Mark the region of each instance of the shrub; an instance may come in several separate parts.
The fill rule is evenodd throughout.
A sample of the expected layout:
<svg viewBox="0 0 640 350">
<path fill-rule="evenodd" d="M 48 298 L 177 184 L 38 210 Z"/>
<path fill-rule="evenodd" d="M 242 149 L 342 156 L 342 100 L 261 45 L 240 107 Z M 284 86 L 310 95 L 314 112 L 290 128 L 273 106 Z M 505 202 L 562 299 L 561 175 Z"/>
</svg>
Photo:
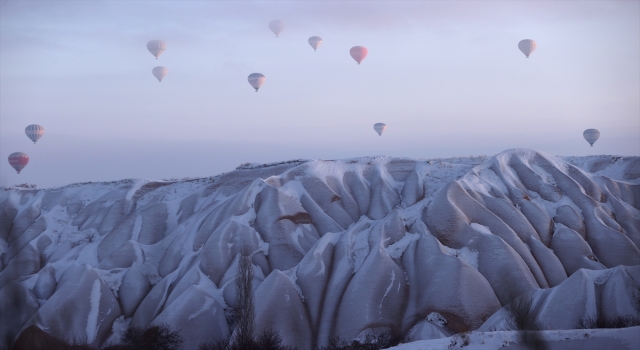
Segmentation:
<svg viewBox="0 0 640 350">
<path fill-rule="evenodd" d="M 622 316 L 615 316 L 606 318 L 600 315 L 597 316 L 593 315 L 591 316 L 586 316 L 580 319 L 576 327 L 578 329 L 586 329 L 609 328 L 624 328 L 636 326 L 640 325 L 640 318 L 628 315 Z"/>
<path fill-rule="evenodd" d="M 266 330 L 254 341 L 255 347 L 256 345 L 255 349 L 266 350 L 294 350 L 294 348 L 287 346 L 282 345 L 282 339 L 277 333 L 272 330 Z"/>
<path fill-rule="evenodd" d="M 219 341 L 214 341 L 202 343 L 199 345 L 198 350 L 231 350 L 231 347 L 229 343 L 229 340 L 217 340 Z"/>
<path fill-rule="evenodd" d="M 242 344 L 236 342 L 231 344 L 228 340 L 219 340 L 200 344 L 197 350 L 294 350 L 294 348 L 288 346 L 282 345 L 282 339 L 277 333 L 271 330 L 265 330 L 258 338 L 249 340 Z"/>
<path fill-rule="evenodd" d="M 118 344 L 114 345 L 111 345 L 101 349 L 102 350 L 131 350 L 131 348 L 130 347 L 123 344 Z"/>
<path fill-rule="evenodd" d="M 17 184 L 12 187 L 21 188 L 33 189 L 37 188 L 37 184 L 31 184 L 24 183 L 20 184 Z"/>
<path fill-rule="evenodd" d="M 161 325 L 159 326 L 154 326 L 144 329 L 137 327 L 129 327 L 125 332 L 122 338 L 123 343 L 130 348 L 138 350 L 180 350 L 184 340 L 180 335 L 178 331 L 171 330 L 167 325 Z"/>
<path fill-rule="evenodd" d="M 513 301 L 504 308 L 508 314 L 507 316 L 506 325 L 507 330 L 536 330 L 542 328 L 540 325 L 534 322 L 531 312 L 532 301 L 530 297 L 523 295 L 512 300 Z"/>
<path fill-rule="evenodd" d="M 636 312 L 640 314 L 640 285 L 636 285 L 632 298 L 633 305 Z"/>
<path fill-rule="evenodd" d="M 529 348 L 536 349 L 546 349 L 545 341 L 543 340 L 542 336 L 538 330 L 543 330 L 544 328 L 541 324 L 535 321 L 535 316 L 532 312 L 532 297 L 526 294 L 515 298 L 504 308 L 508 313 L 506 321 L 506 329 L 518 331 L 518 342 Z"/>
<path fill-rule="evenodd" d="M 32 325 L 22 331 L 11 348 L 13 350 L 94 350 L 94 348 L 88 345 L 76 343 L 77 344 L 70 344 L 63 340 L 57 338 L 45 332 L 36 326 Z"/>
<path fill-rule="evenodd" d="M 320 347 L 319 350 L 378 350 L 396 346 L 404 341 L 405 337 L 395 332 L 388 331 L 377 333 L 373 332 L 368 334 L 362 342 L 358 340 L 353 340 L 349 342 L 339 337 L 336 337 L 329 340 L 328 346 Z"/>
</svg>

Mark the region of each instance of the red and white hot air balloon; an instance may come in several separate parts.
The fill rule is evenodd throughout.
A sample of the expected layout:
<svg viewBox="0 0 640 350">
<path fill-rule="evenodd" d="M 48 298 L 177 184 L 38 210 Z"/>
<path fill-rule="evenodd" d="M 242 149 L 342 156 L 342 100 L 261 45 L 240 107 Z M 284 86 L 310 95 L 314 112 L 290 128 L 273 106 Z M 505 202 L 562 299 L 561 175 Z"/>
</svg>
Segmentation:
<svg viewBox="0 0 640 350">
<path fill-rule="evenodd" d="M 355 46 L 350 49 L 350 55 L 359 65 L 362 61 L 367 56 L 368 52 L 367 48 L 362 46 Z"/>
<path fill-rule="evenodd" d="M 35 124 L 33 124 L 26 127 L 25 130 L 26 135 L 34 142 L 34 144 L 43 136 L 44 132 L 44 128 L 42 126 Z"/>
<path fill-rule="evenodd" d="M 28 164 L 29 160 L 29 159 L 28 155 L 22 152 L 17 152 L 10 154 L 8 158 L 9 164 L 17 171 L 18 175 L 22 169 Z"/>
</svg>

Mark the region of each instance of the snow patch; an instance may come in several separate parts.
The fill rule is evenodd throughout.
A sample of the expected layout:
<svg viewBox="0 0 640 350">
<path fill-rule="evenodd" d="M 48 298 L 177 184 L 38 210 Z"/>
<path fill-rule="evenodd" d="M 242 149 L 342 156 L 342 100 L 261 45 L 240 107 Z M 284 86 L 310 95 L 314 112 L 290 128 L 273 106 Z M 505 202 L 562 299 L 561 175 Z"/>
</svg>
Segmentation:
<svg viewBox="0 0 640 350">
<path fill-rule="evenodd" d="M 167 232 L 173 231 L 178 225 L 178 221 L 179 217 L 178 212 L 180 210 L 180 206 L 182 202 L 181 200 L 175 200 L 171 201 L 164 202 L 166 206 L 167 210 L 167 217 L 166 222 Z"/>
<path fill-rule="evenodd" d="M 328 244 L 336 245 L 340 238 L 341 238 L 341 234 L 337 233 L 327 232 L 321 239 L 316 242 L 315 247 L 313 251 L 314 256 L 317 257 L 321 265 L 321 268 L 317 275 L 324 275 L 326 271 L 325 272 L 325 267 L 324 260 L 319 257 L 324 253 L 324 252 Z"/>
<path fill-rule="evenodd" d="M 491 235 L 492 235 L 492 233 L 489 227 L 476 223 L 470 223 L 470 226 L 476 231 L 482 234 Z"/>
<path fill-rule="evenodd" d="M 477 270 L 478 268 L 478 253 L 477 251 L 473 251 L 466 247 L 463 247 L 457 250 L 458 254 L 457 256 L 458 258 L 472 267 Z"/>
<path fill-rule="evenodd" d="M 112 291 L 117 298 L 118 296 L 118 292 L 124 276 L 128 270 L 126 269 L 122 269 L 104 270 L 94 269 L 99 276 L 102 280 Z"/>
<path fill-rule="evenodd" d="M 132 318 L 127 319 L 123 316 L 119 316 L 112 324 L 112 332 L 108 339 L 105 341 L 104 346 L 114 345 L 121 344 L 121 340 L 125 333 L 128 328 Z"/>
<path fill-rule="evenodd" d="M 381 312 L 382 306 L 382 304 L 389 292 L 392 288 L 395 281 L 395 272 L 396 271 L 392 270 L 391 271 L 390 283 L 385 292 L 383 296 L 379 305 L 379 309 Z"/>
<path fill-rule="evenodd" d="M 127 193 L 125 197 L 126 201 L 131 201 L 134 195 L 141 187 L 145 185 L 145 184 L 149 182 L 145 180 L 134 180 L 134 183 Z"/>
<path fill-rule="evenodd" d="M 87 339 L 87 343 L 92 343 L 96 339 L 98 322 L 100 303 L 101 296 L 100 287 L 100 281 L 96 279 L 93 283 L 90 296 L 90 310 L 88 314 L 87 324 L 86 329 Z"/>
<path fill-rule="evenodd" d="M 137 214 L 136 217 L 132 231 L 131 236 L 131 240 L 137 242 L 139 237 L 140 232 L 141 232 L 143 220 L 141 215 Z"/>
<path fill-rule="evenodd" d="M 411 233 L 407 233 L 398 241 L 390 245 L 386 249 L 386 251 L 389 256 L 394 259 L 399 259 L 410 244 L 420 238 L 420 234 L 416 233 L 412 234 Z"/>
<path fill-rule="evenodd" d="M 290 180 L 280 187 L 279 190 L 284 194 L 288 196 L 292 199 L 298 204 L 301 205 L 300 199 L 305 193 L 306 195 L 306 190 L 300 181 L 296 180 Z"/>
<path fill-rule="evenodd" d="M 305 301 L 305 298 L 300 287 L 297 283 L 297 277 L 298 279 L 297 273 L 298 265 L 294 266 L 294 267 L 284 271 L 281 271 L 291 282 L 303 302 Z"/>
<path fill-rule="evenodd" d="M 436 312 L 432 312 L 427 316 L 426 320 L 431 323 L 438 326 L 442 327 L 446 326 L 447 322 L 446 318 L 445 318 L 440 314 Z"/>
<path fill-rule="evenodd" d="M 214 299 L 209 298 L 205 298 L 205 301 L 201 308 L 195 312 L 190 315 L 189 315 L 187 319 L 190 320 L 196 317 L 202 313 L 205 312 L 210 309 L 213 304 L 214 306 Z"/>
</svg>

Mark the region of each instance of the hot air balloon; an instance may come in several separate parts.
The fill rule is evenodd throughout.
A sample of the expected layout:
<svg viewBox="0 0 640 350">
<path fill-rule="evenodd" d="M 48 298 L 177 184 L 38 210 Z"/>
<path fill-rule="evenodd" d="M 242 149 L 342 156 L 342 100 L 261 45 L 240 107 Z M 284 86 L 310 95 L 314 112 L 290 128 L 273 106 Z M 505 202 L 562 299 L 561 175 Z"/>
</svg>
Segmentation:
<svg viewBox="0 0 640 350">
<path fill-rule="evenodd" d="M 162 66 L 156 66 L 158 67 L 154 67 L 152 70 L 153 75 L 161 82 L 164 77 L 168 74 L 168 69 Z"/>
<path fill-rule="evenodd" d="M 362 46 L 355 46 L 350 49 L 350 54 L 354 60 L 355 60 L 359 65 L 363 59 L 367 56 L 368 52 L 367 48 Z"/>
<path fill-rule="evenodd" d="M 308 41 L 312 48 L 316 51 L 318 47 L 322 44 L 322 38 L 317 36 L 313 36 L 309 38 Z"/>
<path fill-rule="evenodd" d="M 32 125 L 27 126 L 25 130 L 26 135 L 34 142 L 34 144 L 43 136 L 44 132 L 44 128 L 41 126 L 36 124 L 32 124 Z"/>
<path fill-rule="evenodd" d="M 151 53 L 153 55 L 157 58 L 164 52 L 166 48 L 166 44 L 164 41 L 160 40 L 152 40 L 147 43 L 147 48 Z"/>
<path fill-rule="evenodd" d="M 583 137 L 584 137 L 586 141 L 590 143 L 591 147 L 593 147 L 593 144 L 598 140 L 600 136 L 600 132 L 596 129 L 586 129 L 583 133 Z"/>
<path fill-rule="evenodd" d="M 525 40 L 521 40 L 518 44 L 519 49 L 526 55 L 526 58 L 529 58 L 529 56 L 537 47 L 537 45 L 535 41 L 531 39 L 523 39 Z"/>
<path fill-rule="evenodd" d="M 253 73 L 248 76 L 248 81 L 253 88 L 255 88 L 255 91 L 258 92 L 258 90 L 262 85 L 265 81 L 266 79 L 264 75 L 260 73 Z"/>
<path fill-rule="evenodd" d="M 375 124 L 374 125 L 374 129 L 381 137 L 381 134 L 385 131 L 387 127 L 386 124 L 382 123 L 377 123 Z"/>
<path fill-rule="evenodd" d="M 28 164 L 29 159 L 28 155 L 22 152 L 16 152 L 11 154 L 10 154 L 8 158 L 9 164 L 17 171 L 18 175 L 22 169 Z"/>
<path fill-rule="evenodd" d="M 269 27 L 272 32 L 278 37 L 281 32 L 285 29 L 285 25 L 283 21 L 281 20 L 273 20 L 269 22 Z"/>
</svg>

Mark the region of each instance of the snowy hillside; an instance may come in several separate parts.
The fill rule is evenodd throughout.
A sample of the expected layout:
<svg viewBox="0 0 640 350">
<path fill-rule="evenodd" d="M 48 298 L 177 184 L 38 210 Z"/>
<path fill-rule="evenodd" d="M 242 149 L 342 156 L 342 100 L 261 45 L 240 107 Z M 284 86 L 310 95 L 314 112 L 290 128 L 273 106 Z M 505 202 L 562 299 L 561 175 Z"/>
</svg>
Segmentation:
<svg viewBox="0 0 640 350">
<path fill-rule="evenodd" d="M 233 171 L 215 177 L 180 181 L 125 180 L 107 183 L 88 183 L 41 190 L 5 187 L 0 193 L 0 342 L 7 347 L 22 329 L 34 324 L 58 338 L 83 339 L 96 346 L 114 342 L 128 325 L 143 327 L 164 323 L 182 330 L 186 349 L 195 349 L 201 342 L 230 337 L 232 332 L 225 316 L 236 304 L 234 279 L 240 252 L 250 252 L 253 260 L 257 331 L 273 327 L 287 344 L 303 349 L 326 345 L 332 337 L 352 338 L 387 329 L 412 335 L 414 340 L 444 337 L 471 330 L 499 330 L 504 323 L 504 308 L 518 294 L 532 296 L 536 320 L 547 329 L 571 329 L 584 315 L 640 315 L 632 304 L 633 294 L 640 284 L 639 268 L 602 270 L 622 265 L 640 265 L 640 157 L 591 156 L 587 157 L 553 157 L 533 150 L 515 149 L 494 156 L 424 160 L 382 157 L 341 160 L 292 161 L 268 165 L 246 164 Z M 610 297 L 603 297 L 598 278 L 608 280 Z"/>
</svg>

